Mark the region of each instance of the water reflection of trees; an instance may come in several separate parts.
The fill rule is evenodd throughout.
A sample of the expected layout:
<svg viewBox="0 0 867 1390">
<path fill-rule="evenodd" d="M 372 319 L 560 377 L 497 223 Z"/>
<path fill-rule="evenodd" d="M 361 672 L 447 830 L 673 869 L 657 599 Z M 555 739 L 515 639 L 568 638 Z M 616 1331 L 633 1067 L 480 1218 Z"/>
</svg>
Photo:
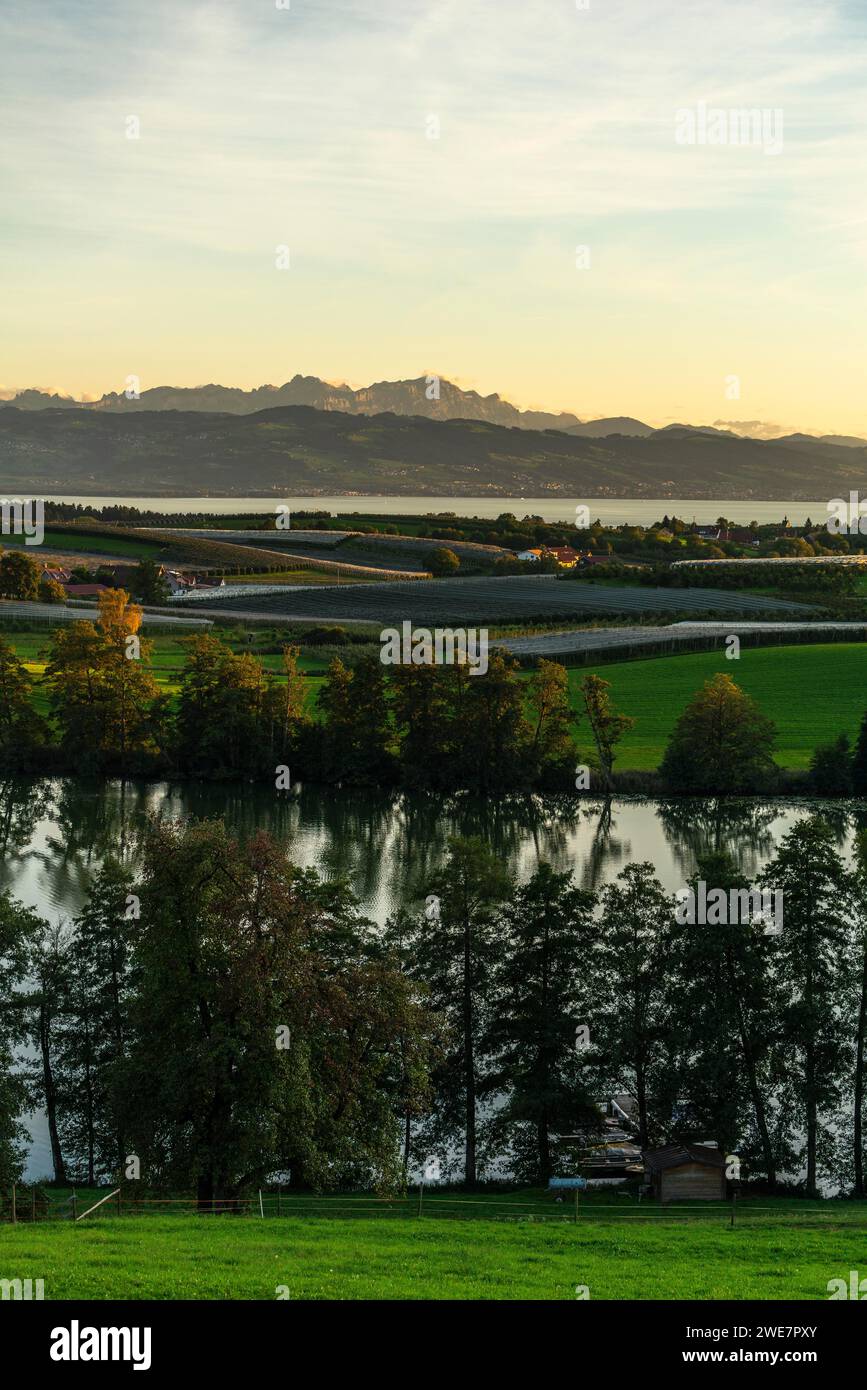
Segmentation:
<svg viewBox="0 0 867 1390">
<path fill-rule="evenodd" d="M 55 784 L 49 780 L 6 778 L 0 780 L 0 853 L 3 857 L 20 854 L 33 838 L 39 821 L 49 815 L 53 804 Z"/>
<path fill-rule="evenodd" d="M 611 869 L 623 867 L 631 853 L 631 842 L 616 837 L 614 833 L 616 822 L 614 818 L 615 804 L 611 798 L 607 797 L 589 806 L 585 811 L 588 821 L 593 824 L 592 836 L 586 850 L 586 857 L 578 875 L 581 887 L 588 891 L 596 892 L 602 884 L 612 877 Z"/>
<path fill-rule="evenodd" d="M 747 877 L 754 876 L 764 862 L 772 856 L 781 835 L 772 828 L 789 806 L 746 799 L 712 798 L 681 798 L 656 803 L 656 813 L 660 820 L 674 860 L 686 879 L 694 872 L 698 858 L 712 852 L 726 852 Z"/>
<path fill-rule="evenodd" d="M 574 871 L 581 886 L 595 892 L 633 857 L 632 842 L 617 832 L 618 817 L 626 814 L 625 802 L 532 792 L 489 797 L 466 793 L 448 795 L 298 785 L 286 793 L 258 784 L 87 783 L 76 779 L 33 781 L 11 779 L 0 783 L 1 886 L 13 891 L 23 869 L 37 865 L 37 899 L 75 913 L 86 896 L 94 872 L 109 854 L 134 862 L 136 838 L 148 815 L 185 819 L 222 818 L 241 840 L 264 828 L 280 840 L 297 863 L 311 864 L 328 877 L 343 877 L 380 921 L 398 906 L 417 902 L 442 869 L 451 836 L 480 836 L 511 871 L 526 879 L 543 859 L 560 871 Z M 844 843 L 851 829 L 867 828 L 867 802 L 794 803 L 681 799 L 666 802 L 628 803 L 632 813 L 659 819 L 671 859 L 684 879 L 693 873 L 698 856 L 713 850 L 727 850 L 745 874 L 754 876 L 792 822 L 818 808 Z"/>
<path fill-rule="evenodd" d="M 425 885 L 439 873 L 448 851 L 448 840 L 453 836 L 477 836 L 483 840 L 510 870 L 519 874 L 529 865 L 530 869 L 543 859 L 559 867 L 570 867 L 572 838 L 581 818 L 578 799 L 565 795 L 512 794 L 486 798 L 466 792 L 445 796 L 415 794 L 403 797 L 394 852 L 394 899 L 405 903 L 424 894 Z"/>
<path fill-rule="evenodd" d="M 867 805 L 862 802 L 855 803 L 844 801 L 829 801 L 811 805 L 809 809 L 818 812 L 832 829 L 838 847 L 844 847 L 852 832 L 867 829 Z"/>
<path fill-rule="evenodd" d="M 146 814 L 150 789 L 147 784 L 133 781 L 117 782 L 84 781 L 63 778 L 57 782 L 50 828 L 34 854 L 40 864 L 40 897 L 76 912 L 89 892 L 92 877 L 107 857 L 129 859 L 137 825 L 142 823 Z"/>
</svg>

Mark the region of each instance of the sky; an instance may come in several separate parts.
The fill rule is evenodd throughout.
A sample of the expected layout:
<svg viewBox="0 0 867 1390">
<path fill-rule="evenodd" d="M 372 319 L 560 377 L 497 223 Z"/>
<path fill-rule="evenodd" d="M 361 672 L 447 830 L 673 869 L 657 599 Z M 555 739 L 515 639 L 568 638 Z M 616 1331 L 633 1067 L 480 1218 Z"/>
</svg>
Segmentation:
<svg viewBox="0 0 867 1390">
<path fill-rule="evenodd" d="M 0 391 L 37 387 L 93 398 L 137 375 L 142 387 L 216 382 L 248 388 L 306 374 L 357 385 L 434 373 L 525 407 L 573 411 L 582 419 L 629 413 L 653 424 L 758 421 L 781 430 L 867 434 L 867 177 L 867 7 L 859 3 L 735 0 L 426 0 L 81 0 L 58 6 L 0 0 Z M 736 143 L 728 112 L 757 112 L 756 124 Z"/>
</svg>

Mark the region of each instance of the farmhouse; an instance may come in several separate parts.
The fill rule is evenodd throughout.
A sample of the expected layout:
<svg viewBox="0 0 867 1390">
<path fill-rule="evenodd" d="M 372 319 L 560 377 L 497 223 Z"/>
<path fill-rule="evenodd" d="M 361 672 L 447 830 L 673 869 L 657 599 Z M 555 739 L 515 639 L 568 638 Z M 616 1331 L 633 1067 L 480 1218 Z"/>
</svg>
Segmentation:
<svg viewBox="0 0 867 1390">
<path fill-rule="evenodd" d="M 519 551 L 516 558 L 520 561 L 537 563 L 544 559 L 554 559 L 560 567 L 567 568 L 574 567 L 579 558 L 579 553 L 568 547 L 540 547 Z"/>
<path fill-rule="evenodd" d="M 570 547 L 552 547 L 545 553 L 553 556 L 561 567 L 570 568 L 574 567 L 577 562 L 579 557 L 578 553 Z"/>
<path fill-rule="evenodd" d="M 663 1202 L 678 1200 L 716 1201 L 726 1199 L 726 1160 L 717 1148 L 702 1144 L 674 1144 L 662 1148 L 644 1151 L 645 1176 L 654 1196 Z"/>
<path fill-rule="evenodd" d="M 165 570 L 161 575 L 168 589 L 170 595 L 174 596 L 180 593 L 185 593 L 194 586 L 193 582 L 178 571 L 172 570 Z"/>
</svg>

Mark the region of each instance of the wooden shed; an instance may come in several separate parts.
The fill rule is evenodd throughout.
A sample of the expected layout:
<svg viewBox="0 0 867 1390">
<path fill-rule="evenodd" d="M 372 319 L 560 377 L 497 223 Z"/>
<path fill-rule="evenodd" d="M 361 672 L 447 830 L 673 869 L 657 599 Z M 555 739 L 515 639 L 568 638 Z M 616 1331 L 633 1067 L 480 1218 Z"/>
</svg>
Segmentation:
<svg viewBox="0 0 867 1390">
<path fill-rule="evenodd" d="M 718 1201 L 726 1198 L 726 1162 L 721 1152 L 716 1148 L 700 1144 L 676 1144 L 653 1150 L 643 1150 L 646 1180 L 655 1196 L 662 1202 L 677 1201 Z"/>
</svg>

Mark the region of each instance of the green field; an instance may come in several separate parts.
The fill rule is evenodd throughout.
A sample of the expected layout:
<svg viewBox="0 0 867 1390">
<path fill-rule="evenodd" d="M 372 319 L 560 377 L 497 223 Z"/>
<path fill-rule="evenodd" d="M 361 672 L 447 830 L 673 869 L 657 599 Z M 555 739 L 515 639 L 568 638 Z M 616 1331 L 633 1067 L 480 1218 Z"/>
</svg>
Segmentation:
<svg viewBox="0 0 867 1390">
<path fill-rule="evenodd" d="M 670 1209 L 664 1218 L 651 1204 L 615 1203 L 618 1220 L 591 1202 L 574 1224 L 565 1205 L 560 1219 L 545 1221 L 512 1215 L 517 1200 L 533 1198 L 533 1206 L 551 1216 L 555 1204 L 545 1194 L 511 1193 L 484 1209 L 501 1220 L 439 1216 L 436 1194 L 425 1199 L 425 1215 L 416 1217 L 414 1200 L 390 1214 L 369 1215 L 371 1201 L 341 1197 L 342 1215 L 331 1215 L 325 1201 L 302 1216 L 92 1216 L 79 1223 L 55 1221 L 2 1227 L 3 1278 L 43 1278 L 46 1299 L 274 1299 L 283 1285 L 292 1299 L 510 1299 L 575 1300 L 577 1284 L 587 1286 L 591 1299 L 826 1299 L 828 1280 L 867 1266 L 867 1235 L 863 1202 L 810 1203 L 762 1198 L 741 1200 L 734 1229 L 725 1210 Z M 452 1193 L 450 1211 L 466 1205 Z"/>
<path fill-rule="evenodd" d="M 47 527 L 41 547 L 27 546 L 13 536 L 2 538 L 5 547 L 26 549 L 33 556 L 36 552 L 41 560 L 54 551 L 95 555 L 103 555 L 137 559 L 157 557 L 165 547 L 159 543 L 118 537 L 80 534 L 71 529 L 54 529 Z"/>
<path fill-rule="evenodd" d="M 675 722 L 694 692 L 707 680 L 722 671 L 757 701 L 763 712 L 777 724 L 776 762 L 785 769 L 805 769 L 816 746 L 834 739 L 842 731 L 854 740 L 867 706 L 867 648 L 862 643 L 760 648 L 742 647 L 739 660 L 727 660 L 723 651 L 674 655 L 569 670 L 569 681 L 573 706 L 577 707 L 579 682 L 591 669 L 611 684 L 611 695 L 619 710 L 636 718 L 636 725 L 623 739 L 616 765 L 619 770 L 652 770 L 658 765 Z"/>
</svg>

